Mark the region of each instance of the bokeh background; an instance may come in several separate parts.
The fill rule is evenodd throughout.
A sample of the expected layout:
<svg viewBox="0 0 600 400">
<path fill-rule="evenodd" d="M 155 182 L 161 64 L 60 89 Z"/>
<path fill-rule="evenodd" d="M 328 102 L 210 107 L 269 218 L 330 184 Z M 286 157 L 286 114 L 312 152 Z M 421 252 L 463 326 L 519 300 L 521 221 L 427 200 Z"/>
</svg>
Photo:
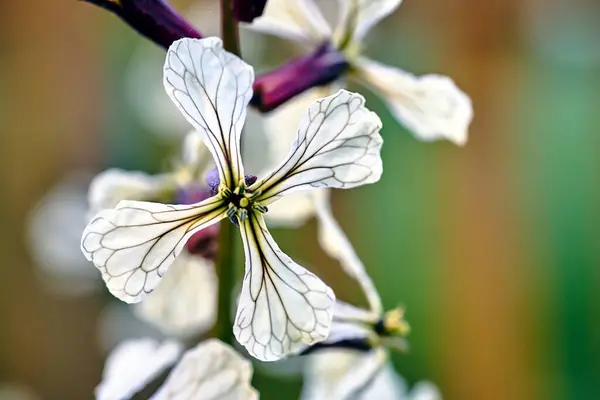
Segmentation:
<svg viewBox="0 0 600 400">
<path fill-rule="evenodd" d="M 371 33 L 367 52 L 375 58 L 417 73 L 440 72 L 451 76 L 473 99 L 476 114 L 466 148 L 446 143 L 422 144 L 396 124 L 379 99 L 366 92 L 369 107 L 379 112 L 383 120 L 385 174 L 380 184 L 334 195 L 335 211 L 379 287 L 387 307 L 405 304 L 412 327 L 410 354 L 393 356 L 397 369 L 410 383 L 427 378 L 437 383 L 446 399 L 596 399 L 600 394 L 600 211 L 600 3 L 594 0 L 406 0 L 399 10 Z M 0 399 L 43 399 L 87 399 L 99 381 L 105 355 L 117 339 L 152 330 L 137 323 L 127 309 L 103 290 L 97 271 L 80 258 L 76 231 L 83 227 L 86 187 L 92 175 L 110 166 L 154 172 L 165 170 L 186 125 L 169 125 L 161 101 L 148 105 L 161 72 L 163 51 L 139 37 L 115 17 L 93 6 L 72 0 L 2 0 L 0 16 Z M 355 286 L 338 271 L 336 264 L 322 255 L 314 241 L 315 225 L 313 221 L 298 231 L 281 230 L 274 233 L 289 255 L 315 267 L 341 298 L 359 303 Z M 299 385 L 298 377 L 277 381 L 258 370 L 256 382 L 265 399 L 290 398 Z M 197 1 L 171 0 L 175 8 L 202 7 L 207 33 L 214 33 L 216 0 Z M 252 39 L 249 60 L 286 58 L 288 49 L 283 42 L 273 42 L 264 55 L 264 46 Z"/>
</svg>

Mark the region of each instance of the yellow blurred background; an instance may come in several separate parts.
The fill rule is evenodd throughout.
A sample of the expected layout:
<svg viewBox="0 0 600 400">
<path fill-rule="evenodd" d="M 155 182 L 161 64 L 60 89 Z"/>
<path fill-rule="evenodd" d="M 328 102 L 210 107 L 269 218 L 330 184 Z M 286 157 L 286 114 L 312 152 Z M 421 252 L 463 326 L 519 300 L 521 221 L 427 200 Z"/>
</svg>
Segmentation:
<svg viewBox="0 0 600 400">
<path fill-rule="evenodd" d="M 394 122 L 382 102 L 367 92 L 367 103 L 384 119 L 384 176 L 380 184 L 334 195 L 336 212 L 380 290 L 387 308 L 405 304 L 412 329 L 410 354 L 393 356 L 398 370 L 410 383 L 427 378 L 438 384 L 445 399 L 597 399 L 600 395 L 600 257 L 600 159 L 596 152 L 600 150 L 600 3 L 594 0 L 408 0 L 369 36 L 368 54 L 417 74 L 437 72 L 449 75 L 472 97 L 476 115 L 465 148 L 446 143 L 421 143 Z M 99 381 L 106 350 L 117 335 L 114 326 L 131 318 L 109 307 L 120 307 L 97 282 L 88 287 L 99 276 L 93 267 L 64 282 L 38 265 L 74 224 L 69 213 L 47 205 L 48 193 L 56 193 L 76 210 L 83 202 L 89 176 L 111 166 L 155 172 L 164 168 L 176 145 L 176 135 L 157 135 L 139 107 L 130 92 L 144 87 L 146 77 L 160 76 L 163 51 L 137 35 L 121 21 L 98 8 L 72 0 L 3 0 L 0 10 L 0 253 L 2 262 L 0 284 L 0 400 L 8 387 L 26 387 L 33 399 L 87 399 Z M 355 300 L 356 288 L 342 278 L 335 264 L 318 253 L 312 223 L 298 231 L 276 231 L 289 255 L 308 258 L 342 299 Z M 297 377 L 278 382 L 258 371 L 257 384 L 263 399 L 288 398 L 287 388 L 298 388 Z M 173 7 L 185 10 L 193 1 L 171 0 Z M 216 0 L 201 1 L 208 13 L 216 6 Z M 139 52 L 150 54 L 147 65 L 139 65 Z"/>
</svg>

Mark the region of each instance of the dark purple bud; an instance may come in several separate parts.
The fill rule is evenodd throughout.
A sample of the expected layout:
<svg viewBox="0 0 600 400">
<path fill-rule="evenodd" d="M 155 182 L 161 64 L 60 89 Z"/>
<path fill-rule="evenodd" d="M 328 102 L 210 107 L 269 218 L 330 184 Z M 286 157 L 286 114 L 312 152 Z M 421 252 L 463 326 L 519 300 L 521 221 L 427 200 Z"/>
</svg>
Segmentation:
<svg viewBox="0 0 600 400">
<path fill-rule="evenodd" d="M 162 47 L 167 48 L 175 41 L 184 37 L 193 38 L 202 38 L 201 34 L 183 18 L 173 8 L 169 6 L 166 0 L 82 0 L 82 1 L 97 5 L 117 15 L 128 24 L 142 35 L 148 38 Z"/>
<path fill-rule="evenodd" d="M 197 255 L 207 259 L 214 260 L 218 253 L 218 243 L 220 225 L 217 223 L 201 230 L 193 234 L 187 241 L 185 246 L 187 251 L 191 254 Z M 191 204 L 200 202 L 212 196 L 211 191 L 204 187 L 196 187 L 190 186 L 185 188 L 180 188 L 177 193 L 176 203 L 181 204 Z"/>
<path fill-rule="evenodd" d="M 208 172 L 205 177 L 206 180 L 212 194 L 212 195 L 216 195 L 219 191 L 219 187 L 220 181 L 219 173 L 216 167 Z M 250 186 L 256 182 L 257 178 L 255 175 L 245 174 L 245 182 L 246 186 Z"/>
<path fill-rule="evenodd" d="M 237 20 L 241 22 L 245 22 L 250 23 L 256 18 L 262 15 L 267 2 L 267 0 L 234 0 L 233 7 L 234 15 Z"/>
<path fill-rule="evenodd" d="M 266 112 L 270 111 L 299 94 L 313 87 L 329 84 L 337 79 L 348 70 L 349 64 L 342 53 L 327 43 L 317 48 L 312 54 L 295 59 L 273 71 L 257 77 L 253 85 L 254 95 L 250 103 L 261 111 Z"/>
</svg>

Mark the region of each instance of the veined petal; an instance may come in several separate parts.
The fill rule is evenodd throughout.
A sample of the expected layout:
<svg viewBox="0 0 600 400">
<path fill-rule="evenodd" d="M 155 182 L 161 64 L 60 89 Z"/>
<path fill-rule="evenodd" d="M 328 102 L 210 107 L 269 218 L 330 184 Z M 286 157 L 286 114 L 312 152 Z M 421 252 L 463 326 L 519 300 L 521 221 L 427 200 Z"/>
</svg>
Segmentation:
<svg viewBox="0 0 600 400">
<path fill-rule="evenodd" d="M 251 355 L 262 361 L 273 361 L 281 358 L 292 351 L 297 344 L 311 344 L 325 339 L 329 333 L 333 312 L 333 306 L 335 299 L 333 291 L 317 277 L 293 261 L 281 251 L 268 231 L 262 215 L 251 213 L 248 218 L 239 224 L 245 250 L 246 268 L 234 326 L 234 333 L 237 339 Z"/>
<path fill-rule="evenodd" d="M 387 104 L 395 118 L 413 132 L 418 139 L 425 141 L 432 141 L 442 139 L 447 139 L 458 145 L 463 145 L 467 142 L 468 128 L 473 116 L 473 110 L 471 100 L 465 93 L 461 91 L 449 77 L 438 75 L 426 75 L 417 77 L 407 72 L 363 58 L 357 61 L 358 77 L 375 90 Z"/>
<path fill-rule="evenodd" d="M 102 382 L 95 388 L 96 400 L 105 400 L 126 399 L 132 396 L 168 367 L 175 363 L 182 351 L 182 347 L 178 342 L 169 341 L 159 344 L 156 340 L 147 338 L 124 341 L 116 346 L 107 359 L 103 373 Z"/>
<path fill-rule="evenodd" d="M 169 175 L 165 174 L 153 176 L 143 172 L 135 171 L 131 172 L 115 168 L 111 168 L 102 172 L 95 176 L 90 185 L 88 193 L 88 200 L 91 216 L 104 209 L 113 208 L 122 200 L 145 200 L 149 201 L 158 200 L 161 190 L 168 190 L 171 179 Z"/>
<path fill-rule="evenodd" d="M 251 190 L 262 190 L 262 195 L 257 199 L 263 204 L 268 204 L 285 194 L 300 190 L 329 187 L 347 189 L 378 181 L 382 173 L 382 163 L 380 152 L 383 141 L 379 133 L 381 122 L 378 116 L 364 107 L 364 98 L 358 94 L 340 90 L 335 94 L 316 101 L 309 108 L 306 116 L 302 119 L 297 133 L 297 137 L 286 160 L 270 174 L 252 185 Z"/>
<path fill-rule="evenodd" d="M 115 209 L 103 210 L 94 217 L 83 232 L 81 248 L 85 256 L 100 270 L 110 292 L 121 300 L 130 303 L 138 302 L 155 288 L 183 247 L 188 238 L 194 233 L 219 221 L 226 216 L 226 207 L 220 196 L 214 196 L 200 203 L 189 205 L 176 205 L 131 201 L 121 201 Z"/>
<path fill-rule="evenodd" d="M 159 327 L 163 333 L 184 336 L 203 333 L 213 325 L 216 317 L 217 297 L 217 280 L 213 262 L 199 256 L 192 255 L 183 250 L 176 258 L 169 270 L 168 274 L 164 277 L 154 291 L 141 302 L 136 305 L 135 310 L 139 316 Z"/>
<path fill-rule="evenodd" d="M 254 79 L 253 68 L 236 56 L 223 50 L 221 40 L 217 38 L 205 39 L 181 39 L 173 43 L 168 51 L 164 67 L 164 83 L 167 93 L 185 117 L 199 133 L 214 157 L 220 176 L 220 182 L 230 188 L 235 187 L 244 176 L 240 153 L 240 136 L 246 116 L 246 108 L 252 96 L 252 86 Z"/>
<path fill-rule="evenodd" d="M 372 313 L 376 315 L 382 314 L 383 310 L 382 302 L 374 284 L 367 272 L 364 265 L 356 253 L 352 245 L 333 215 L 330 204 L 329 195 L 327 191 L 322 190 L 311 193 L 313 197 L 315 206 L 318 224 L 318 239 L 322 249 L 331 257 L 338 260 L 343 270 L 360 284 L 367 299 Z"/>
<path fill-rule="evenodd" d="M 403 0 L 338 0 L 339 10 L 338 30 L 342 32 L 340 36 L 349 35 L 352 41 L 357 42 L 362 41 L 371 28 L 398 8 Z"/>
<path fill-rule="evenodd" d="M 175 399 L 184 400 L 243 400 L 258 399 L 258 394 L 250 384 L 252 373 L 252 364 L 243 358 L 232 348 L 216 339 L 209 339 L 202 342 L 193 349 L 186 352 L 180 361 L 171 373 L 164 384 L 151 399 L 158 400 Z"/>
<path fill-rule="evenodd" d="M 310 44 L 317 44 L 331 37 L 331 28 L 323 16 L 318 7 L 313 0 L 269 0 L 261 17 L 255 19 L 251 25 L 246 25 L 251 29 L 260 32 L 299 42 Z"/>
</svg>

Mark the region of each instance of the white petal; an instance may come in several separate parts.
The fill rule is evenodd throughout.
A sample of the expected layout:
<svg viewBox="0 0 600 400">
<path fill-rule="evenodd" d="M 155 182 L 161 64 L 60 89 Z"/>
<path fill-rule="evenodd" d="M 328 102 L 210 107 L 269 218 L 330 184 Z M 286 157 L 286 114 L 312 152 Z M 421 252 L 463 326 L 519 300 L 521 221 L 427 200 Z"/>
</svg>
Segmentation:
<svg viewBox="0 0 600 400">
<path fill-rule="evenodd" d="M 363 309 L 342 301 L 338 299 L 335 304 L 334 313 L 334 321 L 341 321 L 360 322 L 370 324 L 375 323 L 380 319 L 379 314 L 375 313 L 372 311 Z"/>
<path fill-rule="evenodd" d="M 207 147 L 203 142 L 201 136 L 195 131 L 190 131 L 185 137 L 182 145 L 181 160 L 184 168 L 192 174 L 193 178 L 201 176 L 215 166 L 213 161 L 214 161 Z"/>
<path fill-rule="evenodd" d="M 99 173 L 93 180 L 90 185 L 88 193 L 88 200 L 91 216 L 104 209 L 113 208 L 122 200 L 130 200 L 151 201 L 155 200 L 161 190 L 164 190 L 169 184 L 170 178 L 167 174 L 154 176 L 138 171 L 133 172 L 125 171 L 120 169 L 112 168 Z"/>
<path fill-rule="evenodd" d="M 169 48 L 164 68 L 164 83 L 166 91 L 182 113 L 200 134 L 215 159 L 222 184 L 232 188 L 243 178 L 244 173 L 240 155 L 240 137 L 246 114 L 246 108 L 252 96 L 252 86 L 254 79 L 253 68 L 236 56 L 223 50 L 221 40 L 217 38 L 195 39 L 186 38 L 174 42 Z"/>
<path fill-rule="evenodd" d="M 273 361 L 281 358 L 292 351 L 296 344 L 311 344 L 325 339 L 328 335 L 332 319 L 335 298 L 332 290 L 317 277 L 293 261 L 281 251 L 268 231 L 261 215 L 251 213 L 248 218 L 240 224 L 246 259 L 246 271 L 240 296 L 234 327 L 234 333 L 237 339 L 251 355 L 262 361 Z"/>
<path fill-rule="evenodd" d="M 153 292 L 134 308 L 140 317 L 156 325 L 166 334 L 182 335 L 201 334 L 213 325 L 216 317 L 217 297 L 217 280 L 213 262 L 202 257 L 184 251 L 178 255 L 165 276 Z"/>
<path fill-rule="evenodd" d="M 249 109 L 246 130 L 253 135 L 245 135 L 243 143 L 243 156 L 245 168 L 252 173 L 258 176 L 263 176 L 269 173 L 286 159 L 291 146 L 297 135 L 297 128 L 308 107 L 315 101 L 330 94 L 331 89 L 320 87 L 305 92 L 271 112 L 265 115 Z M 270 205 L 269 210 L 265 217 L 269 226 L 296 227 L 300 226 L 315 214 L 314 203 L 309 193 L 305 192 L 299 192 L 284 197 L 277 202 Z"/>
<path fill-rule="evenodd" d="M 122 201 L 115 209 L 103 210 L 93 218 L 84 231 L 81 243 L 81 248 L 85 256 L 100 270 L 110 292 L 117 297 L 129 303 L 138 302 L 155 288 L 175 258 L 180 252 L 188 238 L 196 232 L 219 221 L 225 217 L 226 209 L 220 197 L 216 196 L 199 203 L 190 205 L 171 205 L 156 203 L 129 201 Z"/>
<path fill-rule="evenodd" d="M 349 399 L 370 399 L 355 392 L 362 390 L 386 364 L 387 356 L 383 349 L 379 348 L 369 352 L 344 349 L 326 349 L 309 356 L 309 364 L 305 372 L 302 400 Z M 375 399 L 401 399 L 404 397 L 385 396 L 383 397 L 371 397 Z"/>
<path fill-rule="evenodd" d="M 164 384 L 153 398 L 155 400 L 173 399 L 184 400 L 243 400 L 258 399 L 258 393 L 251 387 L 250 382 L 252 375 L 252 364 L 243 358 L 233 349 L 227 345 L 215 339 L 210 339 L 202 342 L 193 349 L 185 353 L 183 357 L 171 373 Z"/>
<path fill-rule="evenodd" d="M 418 139 L 428 141 L 447 139 L 458 145 L 463 145 L 467 142 L 468 128 L 473 116 L 472 104 L 470 98 L 463 92 L 455 84 L 449 77 L 438 75 L 426 75 L 417 77 L 407 72 L 366 59 L 361 59 L 357 64 L 359 77 L 376 91 L 387 104 L 395 118 L 413 132 Z"/>
<path fill-rule="evenodd" d="M 329 193 L 323 190 L 321 191 L 316 191 L 312 193 L 316 210 L 318 223 L 318 236 L 319 242 L 323 250 L 331 257 L 338 260 L 345 272 L 359 283 L 369 303 L 372 312 L 378 316 L 383 312 L 382 302 L 373 282 L 367 272 L 362 262 L 356 253 L 350 242 L 333 215 L 329 199 Z"/>
<path fill-rule="evenodd" d="M 161 344 L 153 339 L 146 338 L 129 340 L 118 345 L 111 353 L 107 359 L 103 373 L 102 381 L 96 388 L 95 393 L 97 400 L 117 400 L 129 398 L 176 361 L 181 353 L 183 347 L 178 343 L 169 340 Z"/>
<path fill-rule="evenodd" d="M 297 135 L 287 159 L 269 175 L 254 184 L 250 189 L 263 191 L 259 199 L 263 204 L 269 204 L 284 194 L 306 189 L 327 187 L 340 188 L 351 188 L 378 181 L 382 172 L 382 162 L 380 154 L 382 139 L 379 133 L 381 122 L 378 116 L 364 107 L 364 99 L 361 95 L 341 90 L 336 94 L 314 102 L 301 122 Z"/>
<path fill-rule="evenodd" d="M 442 398 L 441 394 L 437 386 L 430 382 L 426 381 L 422 381 L 415 384 L 413 388 L 410 392 L 408 396 L 409 400 L 441 400 Z"/>
<path fill-rule="evenodd" d="M 249 28 L 256 31 L 303 43 L 317 44 L 331 37 L 331 28 L 321 13 L 318 7 L 313 0 L 269 0 L 261 17 L 255 19 Z"/>
<path fill-rule="evenodd" d="M 348 26 L 352 31 L 351 33 L 353 41 L 361 42 L 370 29 L 384 18 L 396 10 L 403 0 L 338 0 L 340 11 L 340 17 L 338 23 L 338 29 L 342 29 Z"/>
</svg>

